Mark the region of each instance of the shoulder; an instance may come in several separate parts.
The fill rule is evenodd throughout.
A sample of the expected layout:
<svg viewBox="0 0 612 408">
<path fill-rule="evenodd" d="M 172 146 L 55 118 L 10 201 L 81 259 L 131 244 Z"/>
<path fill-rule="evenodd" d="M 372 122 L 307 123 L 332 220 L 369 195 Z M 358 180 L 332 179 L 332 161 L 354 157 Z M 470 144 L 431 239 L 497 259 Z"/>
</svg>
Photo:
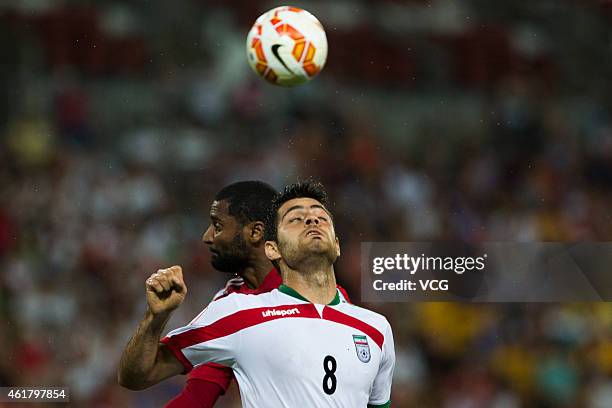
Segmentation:
<svg viewBox="0 0 612 408">
<path fill-rule="evenodd" d="M 233 293 L 239 293 L 241 289 L 244 285 L 244 280 L 240 277 L 235 277 L 228 280 L 223 288 L 216 292 L 211 301 L 209 305 L 202 310 L 189 324 L 191 325 L 196 324 L 205 313 L 209 316 L 210 314 L 209 310 L 211 305 L 215 303 Z M 224 308 L 220 308 L 214 307 L 213 310 L 220 311 L 224 310 L 230 306 L 232 302 L 226 303 Z"/>
<path fill-rule="evenodd" d="M 215 301 L 232 293 L 239 293 L 244 290 L 245 286 L 244 280 L 240 277 L 235 277 L 230 279 L 226 282 L 225 286 L 214 295 L 212 300 Z"/>
<path fill-rule="evenodd" d="M 210 303 L 190 324 L 197 325 L 206 322 L 214 321 L 234 315 L 238 316 L 239 312 L 274 305 L 274 297 L 271 292 L 259 294 L 249 294 L 233 292 L 219 298 Z"/>
<path fill-rule="evenodd" d="M 354 318 L 368 324 L 384 334 L 391 331 L 391 327 L 389 322 L 385 316 L 374 311 L 349 303 L 341 303 L 337 308 L 337 310 Z"/>
</svg>

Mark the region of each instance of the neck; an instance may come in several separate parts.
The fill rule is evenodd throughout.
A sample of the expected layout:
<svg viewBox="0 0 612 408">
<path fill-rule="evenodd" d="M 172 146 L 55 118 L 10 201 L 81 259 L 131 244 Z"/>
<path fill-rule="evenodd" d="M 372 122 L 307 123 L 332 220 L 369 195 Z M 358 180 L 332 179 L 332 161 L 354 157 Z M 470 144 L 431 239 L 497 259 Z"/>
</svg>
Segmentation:
<svg viewBox="0 0 612 408">
<path fill-rule="evenodd" d="M 336 282 L 334 272 L 333 265 L 328 265 L 320 267 L 313 266 L 312 268 L 302 268 L 298 271 L 291 268 L 283 262 L 281 265 L 283 284 L 293 289 L 309 301 L 316 304 L 330 304 L 336 295 Z"/>
<path fill-rule="evenodd" d="M 255 289 L 259 287 L 273 267 L 272 263 L 264 256 L 262 257 L 256 256 L 258 257 L 253 258 L 247 267 L 242 271 L 238 274 L 244 279 L 246 285 L 251 289 Z"/>
</svg>

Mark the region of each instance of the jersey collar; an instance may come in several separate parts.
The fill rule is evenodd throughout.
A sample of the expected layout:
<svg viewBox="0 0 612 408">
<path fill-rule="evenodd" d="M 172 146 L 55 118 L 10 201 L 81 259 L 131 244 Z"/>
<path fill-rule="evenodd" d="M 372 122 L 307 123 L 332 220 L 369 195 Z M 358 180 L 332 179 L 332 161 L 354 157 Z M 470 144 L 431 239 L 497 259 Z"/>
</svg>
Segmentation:
<svg viewBox="0 0 612 408">
<path fill-rule="evenodd" d="M 278 288 L 279 291 L 285 294 L 306 302 L 311 303 L 313 302 L 311 302 L 298 293 L 298 292 L 291 288 L 283 284 L 281 284 Z M 332 306 L 337 305 L 340 303 L 340 297 L 338 293 L 338 289 L 336 287 L 336 291 L 334 299 L 328 304 L 328 305 Z"/>
<path fill-rule="evenodd" d="M 278 271 L 274 267 L 266 276 L 259 287 L 253 291 L 257 294 L 265 293 L 269 292 L 278 287 L 282 283 L 281 277 Z"/>
</svg>

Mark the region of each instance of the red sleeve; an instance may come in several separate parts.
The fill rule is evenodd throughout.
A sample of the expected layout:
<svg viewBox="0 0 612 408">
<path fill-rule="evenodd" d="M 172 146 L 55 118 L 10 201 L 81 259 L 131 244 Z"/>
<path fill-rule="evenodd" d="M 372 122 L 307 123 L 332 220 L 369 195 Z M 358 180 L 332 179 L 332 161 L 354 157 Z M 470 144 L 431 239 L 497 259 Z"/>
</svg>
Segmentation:
<svg viewBox="0 0 612 408">
<path fill-rule="evenodd" d="M 214 363 L 209 363 L 207 364 L 198 366 L 189 373 L 188 381 L 193 380 L 199 380 L 217 384 L 222 390 L 222 395 L 226 392 L 233 378 L 234 378 L 232 369 L 222 365 Z"/>
<path fill-rule="evenodd" d="M 195 378 L 189 378 L 181 393 L 169 402 L 164 408 L 212 408 L 220 395 L 224 394 L 224 390 L 216 383 L 202 380 Z"/>
</svg>

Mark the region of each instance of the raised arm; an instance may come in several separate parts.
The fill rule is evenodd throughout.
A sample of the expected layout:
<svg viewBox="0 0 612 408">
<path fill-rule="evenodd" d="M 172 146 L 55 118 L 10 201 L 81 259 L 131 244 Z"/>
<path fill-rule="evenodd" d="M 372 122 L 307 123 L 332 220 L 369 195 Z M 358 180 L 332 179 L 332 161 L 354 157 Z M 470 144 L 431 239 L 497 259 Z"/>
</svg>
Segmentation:
<svg viewBox="0 0 612 408">
<path fill-rule="evenodd" d="M 159 270 L 146 280 L 146 296 L 148 308 L 146 313 L 123 352 L 118 371 L 118 381 L 120 385 L 133 390 L 141 390 L 156 384 L 165 379 L 183 372 L 184 368 L 165 345 L 160 342 L 160 337 L 171 314 L 184 300 L 187 290 L 183 280 L 181 266 L 174 266 L 170 268 Z"/>
</svg>

